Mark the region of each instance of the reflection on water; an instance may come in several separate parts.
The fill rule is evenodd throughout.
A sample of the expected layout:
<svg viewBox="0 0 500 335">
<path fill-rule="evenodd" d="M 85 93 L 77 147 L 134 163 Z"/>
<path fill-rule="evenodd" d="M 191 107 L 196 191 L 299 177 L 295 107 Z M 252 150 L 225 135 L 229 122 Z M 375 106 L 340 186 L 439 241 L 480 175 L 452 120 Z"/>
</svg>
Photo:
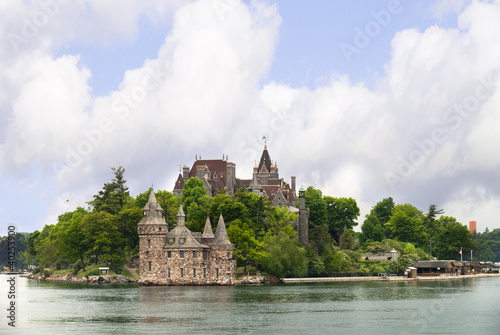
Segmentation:
<svg viewBox="0 0 500 335">
<path fill-rule="evenodd" d="M 18 278 L 18 333 L 24 333 L 36 328 L 36 334 L 77 334 L 81 333 L 114 334 L 136 333 L 141 334 L 187 334 L 192 333 L 215 334 L 254 333 L 292 334 L 345 333 L 357 334 L 446 333 L 472 333 L 499 334 L 499 320 L 500 278 L 470 279 L 430 282 L 358 282 L 303 284 L 292 284 L 271 286 L 203 287 L 139 287 L 135 285 L 99 285 L 41 282 Z M 5 333 L 6 321 L 0 324 L 0 333 Z M 0 288 L 3 297 L 6 286 L 2 281 Z"/>
</svg>

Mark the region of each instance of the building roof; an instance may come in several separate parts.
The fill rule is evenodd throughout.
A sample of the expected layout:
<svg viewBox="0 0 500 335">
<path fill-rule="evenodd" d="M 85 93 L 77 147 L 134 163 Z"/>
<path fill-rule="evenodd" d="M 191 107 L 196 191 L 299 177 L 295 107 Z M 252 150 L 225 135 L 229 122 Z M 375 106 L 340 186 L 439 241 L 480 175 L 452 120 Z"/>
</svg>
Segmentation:
<svg viewBox="0 0 500 335">
<path fill-rule="evenodd" d="M 457 261 L 449 260 L 432 260 L 430 261 L 417 261 L 413 266 L 417 268 L 450 268 L 454 267 L 453 263 Z"/>
<path fill-rule="evenodd" d="M 142 219 L 139 224 L 158 224 L 167 225 L 163 216 L 163 209 L 157 201 L 153 190 L 151 190 L 148 201 L 143 209 L 144 215 Z"/>
<path fill-rule="evenodd" d="M 165 248 L 169 249 L 172 248 L 208 248 L 208 246 L 198 242 L 191 232 L 185 225 L 185 215 L 183 211 L 182 204 L 177 215 L 178 219 L 177 226 L 169 232 L 167 234 L 167 239 L 166 243 Z"/>
<path fill-rule="evenodd" d="M 178 177 L 175 183 L 174 190 L 182 190 L 185 182 L 183 178 L 181 173 L 179 173 Z"/>
<path fill-rule="evenodd" d="M 267 149 L 267 145 L 265 145 L 264 149 L 259 162 L 258 170 L 257 172 L 265 171 L 266 172 L 270 172 L 271 170 L 271 161 L 269 153 Z"/>
<path fill-rule="evenodd" d="M 227 232 L 223 218 L 221 213 L 221 215 L 220 216 L 214 238 L 214 244 L 231 244 L 230 240 L 229 240 Z"/>
<path fill-rule="evenodd" d="M 196 177 L 197 169 L 199 167 L 206 166 L 211 173 L 207 180 L 211 180 L 216 189 L 224 188 L 227 184 L 227 160 L 215 159 L 201 160 L 201 159 L 195 161 L 189 173 L 189 177 Z"/>
<path fill-rule="evenodd" d="M 214 238 L 215 236 L 212 230 L 212 228 L 211 223 L 209 218 L 207 216 L 207 218 L 204 229 L 203 233 L 202 238 Z"/>
</svg>

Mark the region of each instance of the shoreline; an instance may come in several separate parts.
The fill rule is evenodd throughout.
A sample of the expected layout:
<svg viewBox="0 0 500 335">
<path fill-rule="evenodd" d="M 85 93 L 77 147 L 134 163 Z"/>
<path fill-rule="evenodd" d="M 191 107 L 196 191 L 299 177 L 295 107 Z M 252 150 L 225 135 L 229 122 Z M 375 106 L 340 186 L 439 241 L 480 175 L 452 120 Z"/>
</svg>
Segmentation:
<svg viewBox="0 0 500 335">
<path fill-rule="evenodd" d="M 286 284 L 299 283 L 310 283 L 333 282 L 348 282 L 371 281 L 389 282 L 398 281 L 406 281 L 410 282 L 419 281 L 432 281 L 451 280 L 471 278 L 479 278 L 496 277 L 500 277 L 500 274 L 494 273 L 496 274 L 490 273 L 492 274 L 483 274 L 451 276 L 447 276 L 443 275 L 442 276 L 426 277 L 409 278 L 402 276 L 393 276 L 381 277 L 377 276 L 355 277 L 327 277 L 305 278 L 281 278 L 282 282 Z"/>
</svg>

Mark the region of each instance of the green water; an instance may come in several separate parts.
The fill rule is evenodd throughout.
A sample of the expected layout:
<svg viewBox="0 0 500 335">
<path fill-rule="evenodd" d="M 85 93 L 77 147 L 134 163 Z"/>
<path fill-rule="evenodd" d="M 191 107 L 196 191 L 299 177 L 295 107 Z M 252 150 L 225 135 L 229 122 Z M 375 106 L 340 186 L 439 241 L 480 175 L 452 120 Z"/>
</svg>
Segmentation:
<svg viewBox="0 0 500 335">
<path fill-rule="evenodd" d="M 483 278 L 433 282 L 406 283 L 370 282 L 303 284 L 268 286 L 205 287 L 139 287 L 135 285 L 89 285 L 43 282 L 18 278 L 16 288 L 16 328 L 7 327 L 7 276 L 0 276 L 1 312 L 0 334 L 239 334 L 244 333 L 267 334 L 500 334 L 500 278 Z"/>
</svg>

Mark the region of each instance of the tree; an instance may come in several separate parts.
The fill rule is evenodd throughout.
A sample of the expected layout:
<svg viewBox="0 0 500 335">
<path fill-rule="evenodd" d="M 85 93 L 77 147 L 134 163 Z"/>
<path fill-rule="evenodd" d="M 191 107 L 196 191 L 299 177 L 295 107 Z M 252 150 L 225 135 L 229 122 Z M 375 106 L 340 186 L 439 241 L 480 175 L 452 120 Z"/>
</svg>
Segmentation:
<svg viewBox="0 0 500 335">
<path fill-rule="evenodd" d="M 390 220 L 385 224 L 393 236 L 400 241 L 414 243 L 420 246 L 424 245 L 428 235 L 424 232 L 423 223 L 423 216 L 422 212 L 410 204 L 405 204 L 403 205 L 396 205 L 392 213 Z"/>
<path fill-rule="evenodd" d="M 191 177 L 189 180 L 185 182 L 181 196 L 181 203 L 183 207 L 185 214 L 188 215 L 189 213 L 189 208 L 192 203 L 197 203 L 199 198 L 208 194 L 201 180 L 195 177 Z"/>
<path fill-rule="evenodd" d="M 377 203 L 372 209 L 368 215 L 366 215 L 365 220 L 361 228 L 362 232 L 360 237 L 360 241 L 362 244 L 369 240 L 376 241 L 381 241 L 385 238 L 391 237 L 385 225 L 390 219 L 395 206 L 392 198 L 388 197 Z"/>
<path fill-rule="evenodd" d="M 125 169 L 121 166 L 117 169 L 112 167 L 111 169 L 115 176 L 110 183 L 105 183 L 102 190 L 99 191 L 97 195 L 94 195 L 94 201 L 87 202 L 94 208 L 94 211 L 103 211 L 115 215 L 123 208 L 128 199 L 129 195 L 128 189 L 124 175 Z"/>
<path fill-rule="evenodd" d="M 300 243 L 297 238 L 291 238 L 287 233 L 280 231 L 278 235 L 274 235 L 268 234 L 264 237 L 264 241 L 267 245 L 266 251 L 270 255 L 262 261 L 262 268 L 268 273 L 274 275 L 280 278 L 287 277 L 302 277 L 306 275 L 308 268 L 306 252 L 300 245 Z"/>
<path fill-rule="evenodd" d="M 443 214 L 444 210 L 443 209 L 439 210 L 437 210 L 437 206 L 435 204 L 431 204 L 429 208 L 428 212 L 424 218 L 423 223 L 424 228 L 426 232 L 429 236 L 429 253 L 432 257 L 432 237 L 439 233 L 440 228 L 441 228 L 439 224 L 436 220 L 437 215 Z"/>
<path fill-rule="evenodd" d="M 368 241 L 381 241 L 385 238 L 386 234 L 385 227 L 381 225 L 377 216 L 373 213 L 369 213 L 371 214 L 367 214 L 364 222 L 361 228 L 362 232 L 359 239 L 361 244 L 363 244 Z"/>
<path fill-rule="evenodd" d="M 82 228 L 83 238 L 82 243 L 88 247 L 87 255 L 94 258 L 96 264 L 98 264 L 100 256 L 106 261 L 110 261 L 112 254 L 118 251 L 120 244 L 120 233 L 117 228 L 114 216 L 104 211 L 99 212 L 93 212 L 84 217 L 82 221 Z"/>
<path fill-rule="evenodd" d="M 345 249 L 352 250 L 354 247 L 355 240 L 353 235 L 352 234 L 351 230 L 345 229 L 343 233 L 341 235 L 339 241 L 339 246 L 341 250 Z"/>
<path fill-rule="evenodd" d="M 473 236 L 465 225 L 463 225 L 454 218 L 453 217 L 442 216 L 438 220 L 442 227 L 440 233 L 436 236 L 435 249 L 438 259 L 457 259 L 459 256 L 460 249 L 464 253 L 478 248 L 472 240 Z"/>
<path fill-rule="evenodd" d="M 227 229 L 228 236 L 231 242 L 235 244 L 234 254 L 239 264 L 244 266 L 244 271 L 247 272 L 247 265 L 251 264 L 258 265 L 267 255 L 265 250 L 266 244 L 263 242 L 255 238 L 255 231 L 251 229 L 247 223 L 239 219 L 237 219 L 230 223 Z"/>
<path fill-rule="evenodd" d="M 314 187 L 310 186 L 305 190 L 305 202 L 306 208 L 309 208 L 309 223 L 316 226 L 325 225 L 327 224 L 327 206 L 324 199 L 321 191 L 313 188 Z"/>
<path fill-rule="evenodd" d="M 351 198 L 334 198 L 326 195 L 323 199 L 326 205 L 327 219 L 327 226 L 332 237 L 338 244 L 340 236 L 344 230 L 352 230 L 353 227 L 357 225 L 356 220 L 360 213 L 360 211 L 355 200 Z"/>
</svg>

